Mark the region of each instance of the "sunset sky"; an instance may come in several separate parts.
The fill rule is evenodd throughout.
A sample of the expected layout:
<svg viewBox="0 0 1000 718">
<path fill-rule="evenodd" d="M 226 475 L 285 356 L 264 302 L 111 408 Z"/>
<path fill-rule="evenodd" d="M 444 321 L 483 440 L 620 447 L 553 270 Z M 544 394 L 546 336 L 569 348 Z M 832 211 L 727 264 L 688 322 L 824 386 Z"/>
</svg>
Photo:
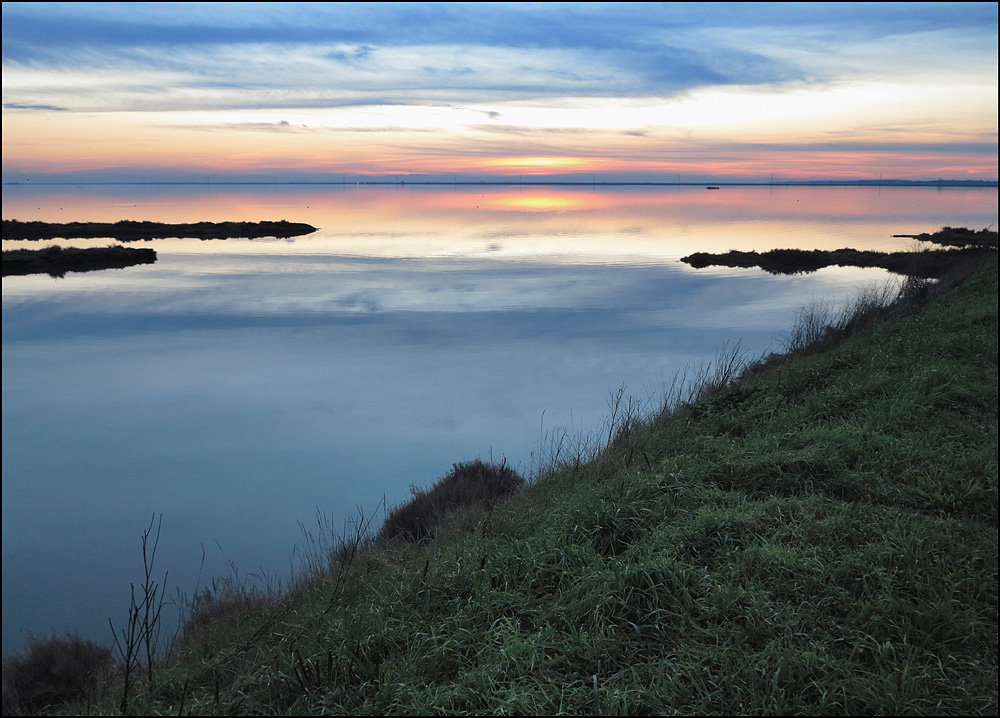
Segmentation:
<svg viewBox="0 0 1000 718">
<path fill-rule="evenodd" d="M 591 181 L 754 181 L 899 179 L 997 179 L 998 136 L 997 3 L 551 3 L 529 4 L 343 3 L 3 3 L 3 181 L 222 181 L 229 179 L 296 181 L 558 178 Z"/>
</svg>

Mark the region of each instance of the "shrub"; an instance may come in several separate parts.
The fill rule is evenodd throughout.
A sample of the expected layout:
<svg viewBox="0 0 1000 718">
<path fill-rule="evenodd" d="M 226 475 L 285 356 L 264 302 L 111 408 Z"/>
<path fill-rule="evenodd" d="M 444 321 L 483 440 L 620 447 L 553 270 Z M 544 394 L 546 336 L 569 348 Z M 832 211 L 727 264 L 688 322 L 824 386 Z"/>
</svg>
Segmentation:
<svg viewBox="0 0 1000 718">
<path fill-rule="evenodd" d="M 376 538 L 377 543 L 399 537 L 414 543 L 425 541 L 432 537 L 437 526 L 446 518 L 461 510 L 478 507 L 489 508 L 502 496 L 515 492 L 525 483 L 524 478 L 505 464 L 489 464 L 478 459 L 468 462 L 454 464 L 452 470 L 427 491 L 411 488 L 414 498 L 392 510 Z"/>
<path fill-rule="evenodd" d="M 110 669 L 112 661 L 111 649 L 73 634 L 43 638 L 29 636 L 27 653 L 16 654 L 3 660 L 3 715 L 35 714 L 50 706 L 84 701 L 92 697 L 95 686 L 99 684 L 101 675 Z"/>
</svg>

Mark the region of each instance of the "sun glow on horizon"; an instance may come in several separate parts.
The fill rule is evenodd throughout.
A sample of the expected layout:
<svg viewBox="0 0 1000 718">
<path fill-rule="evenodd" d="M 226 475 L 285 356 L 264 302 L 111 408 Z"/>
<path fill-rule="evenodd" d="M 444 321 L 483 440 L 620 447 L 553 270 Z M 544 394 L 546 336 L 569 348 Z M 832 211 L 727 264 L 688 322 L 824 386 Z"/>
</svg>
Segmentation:
<svg viewBox="0 0 1000 718">
<path fill-rule="evenodd" d="M 483 160 L 479 163 L 485 169 L 494 169 L 529 172 L 546 171 L 589 171 L 595 163 L 586 158 L 558 156 L 536 156 L 534 157 L 507 157 Z"/>
</svg>

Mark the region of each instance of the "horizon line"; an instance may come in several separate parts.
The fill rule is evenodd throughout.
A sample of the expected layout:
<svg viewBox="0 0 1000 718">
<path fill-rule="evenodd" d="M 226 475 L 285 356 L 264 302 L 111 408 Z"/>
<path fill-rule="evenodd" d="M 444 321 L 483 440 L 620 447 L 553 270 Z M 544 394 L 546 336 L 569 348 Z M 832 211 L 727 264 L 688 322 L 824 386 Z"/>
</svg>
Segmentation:
<svg viewBox="0 0 1000 718">
<path fill-rule="evenodd" d="M 998 180 L 964 179 L 912 180 L 905 179 L 864 179 L 858 180 L 719 181 L 715 180 L 697 181 L 594 181 L 572 180 L 398 180 L 284 180 L 280 181 L 248 180 L 148 180 L 137 181 L 133 180 L 37 181 L 4 181 L 0 186 L 102 186 L 187 185 L 191 186 L 226 185 L 282 186 L 297 185 L 336 186 L 514 186 L 703 186 L 715 187 L 730 186 L 969 186 L 1000 187 Z"/>
</svg>

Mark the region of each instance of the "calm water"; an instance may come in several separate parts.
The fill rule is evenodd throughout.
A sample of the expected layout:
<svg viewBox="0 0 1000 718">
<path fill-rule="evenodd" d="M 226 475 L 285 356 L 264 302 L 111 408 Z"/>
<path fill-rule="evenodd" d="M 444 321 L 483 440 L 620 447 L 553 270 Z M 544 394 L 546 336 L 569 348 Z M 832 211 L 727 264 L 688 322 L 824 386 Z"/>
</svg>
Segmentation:
<svg viewBox="0 0 1000 718">
<path fill-rule="evenodd" d="M 935 230 L 944 225 L 997 226 L 997 190 L 870 188 L 659 188 L 175 187 L 4 187 L 3 218 L 49 221 L 153 220 L 169 222 L 286 219 L 321 227 L 316 234 L 291 240 L 158 240 L 156 264 L 94 273 L 3 278 L 3 650 L 20 645 L 25 632 L 74 631 L 108 642 L 108 617 L 120 625 L 128 605 L 129 583 L 141 581 L 140 536 L 154 514 L 164 517 L 155 571 L 169 571 L 168 592 L 190 593 L 210 577 L 237 569 L 242 580 L 286 579 L 303 541 L 298 522 L 312 528 L 318 510 L 338 529 L 359 511 L 406 500 L 411 485 L 426 486 L 459 461 L 492 456 L 530 474 L 545 434 L 567 430 L 584 436 L 602 425 L 611 393 L 621 389 L 642 400 L 659 397 L 677 372 L 709 362 L 724 344 L 738 341 L 751 357 L 780 346 L 797 308 L 815 299 L 842 301 L 860 284 L 887 281 L 882 270 L 830 269 L 804 276 L 773 277 L 757 270 L 691 269 L 677 260 L 689 252 L 787 247 L 897 250 L 914 244 L 890 235 Z M 74 240 L 73 246 L 108 244 Z"/>
</svg>

